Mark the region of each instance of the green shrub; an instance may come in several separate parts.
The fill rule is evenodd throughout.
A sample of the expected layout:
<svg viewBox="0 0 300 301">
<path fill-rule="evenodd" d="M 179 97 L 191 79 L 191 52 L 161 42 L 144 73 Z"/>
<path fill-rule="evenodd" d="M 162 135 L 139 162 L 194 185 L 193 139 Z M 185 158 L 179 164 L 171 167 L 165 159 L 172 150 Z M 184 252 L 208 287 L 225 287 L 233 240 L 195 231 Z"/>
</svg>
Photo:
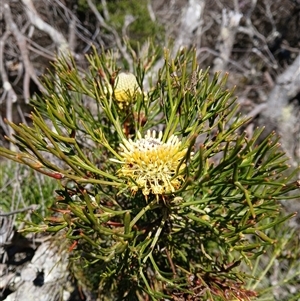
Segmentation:
<svg viewBox="0 0 300 301">
<path fill-rule="evenodd" d="M 124 97 L 116 99 L 114 92 L 125 84 L 118 75 L 120 68 L 111 53 L 99 55 L 95 53 L 87 57 L 90 69 L 81 74 L 72 58 L 58 59 L 54 75 L 44 79 L 48 93 L 34 103 L 31 127 L 9 123 L 16 133 L 10 141 L 18 147 L 18 152 L 0 148 L 1 155 L 60 181 L 61 188 L 56 191 L 55 215 L 36 225 L 28 225 L 26 231 L 40 231 L 59 232 L 70 241 L 73 272 L 83 286 L 98 294 L 99 300 L 200 300 L 250 300 L 260 293 L 245 284 L 253 279 L 250 273 L 254 262 L 279 241 L 272 229 L 293 215 L 281 216 L 278 200 L 286 199 L 289 191 L 298 189 L 299 183 L 293 180 L 296 171 L 290 171 L 285 154 L 280 151 L 278 139 L 273 132 L 261 143 L 257 142 L 262 130 L 257 128 L 250 138 L 241 129 L 248 122 L 237 113 L 238 107 L 232 90 L 226 88 L 227 75 L 221 78 L 218 73 L 211 78 L 208 71 L 201 70 L 196 61 L 196 52 L 181 51 L 174 59 L 169 57 L 169 51 L 164 50 L 165 65 L 151 81 L 149 91 L 143 91 L 146 63 L 138 59 L 134 68 L 140 89 L 124 89 Z M 153 54 L 149 53 L 147 60 L 152 61 Z"/>
</svg>

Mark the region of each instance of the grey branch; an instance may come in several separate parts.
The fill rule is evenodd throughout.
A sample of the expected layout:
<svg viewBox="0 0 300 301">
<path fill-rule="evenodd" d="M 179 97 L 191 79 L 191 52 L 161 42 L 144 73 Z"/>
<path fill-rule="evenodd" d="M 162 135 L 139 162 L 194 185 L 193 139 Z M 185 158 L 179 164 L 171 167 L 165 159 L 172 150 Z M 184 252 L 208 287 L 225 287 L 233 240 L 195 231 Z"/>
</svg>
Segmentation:
<svg viewBox="0 0 300 301">
<path fill-rule="evenodd" d="M 16 214 L 21 213 L 23 212 L 32 210 L 33 211 L 38 209 L 39 207 L 39 205 L 35 204 L 33 204 L 25 208 L 15 210 L 5 213 L 0 212 L 0 217 L 10 216 Z"/>
<path fill-rule="evenodd" d="M 6 23 L 8 28 L 13 34 L 16 40 L 20 50 L 22 58 L 22 62 L 24 63 L 25 75 L 24 74 L 23 86 L 25 99 L 28 103 L 30 95 L 29 88 L 29 84 L 30 78 L 34 81 L 41 91 L 45 92 L 45 88 L 42 86 L 37 77 L 34 69 L 30 61 L 26 39 L 23 34 L 19 30 L 17 25 L 14 21 L 12 17 L 9 5 L 6 2 L 4 5 L 4 14 Z"/>
<path fill-rule="evenodd" d="M 129 67 L 132 68 L 133 64 L 133 62 L 130 56 L 127 52 L 126 45 L 123 44 L 120 37 L 117 32 L 114 28 L 108 25 L 100 13 L 95 5 L 92 0 L 87 0 L 88 5 L 95 15 L 100 25 L 101 26 L 112 34 L 115 40 L 115 42 L 119 50 L 124 58 L 128 63 Z"/>
<path fill-rule="evenodd" d="M 26 8 L 26 12 L 28 17 L 33 25 L 42 31 L 46 32 L 57 46 L 58 50 L 58 55 L 61 55 L 69 52 L 69 46 L 67 41 L 63 35 L 53 27 L 44 21 L 42 19 L 39 15 L 34 6 L 31 0 L 22 0 L 22 1 Z"/>
<path fill-rule="evenodd" d="M 267 100 L 265 109 L 261 112 L 260 125 L 266 125 L 266 133 L 274 130 L 278 131 L 281 136 L 282 145 L 288 156 L 292 158 L 295 166 L 299 165 L 300 147 L 300 126 L 299 119 L 300 113 L 298 107 L 289 102 L 300 93 L 300 53 L 292 64 L 281 74 L 277 77 L 275 85 L 271 91 Z"/>
<path fill-rule="evenodd" d="M 216 58 L 214 62 L 214 66 L 213 70 L 214 72 L 226 70 L 227 66 L 232 50 L 238 28 L 242 15 L 238 12 L 231 11 L 227 12 L 224 8 L 222 14 L 222 22 L 220 31 L 219 42 L 219 50 L 220 56 Z"/>
<path fill-rule="evenodd" d="M 186 6 L 185 10 L 183 10 L 178 38 L 176 40 L 173 51 L 174 55 L 181 47 L 189 47 L 195 43 L 195 31 L 201 31 L 202 24 L 203 22 L 202 17 L 205 5 L 205 1 L 201 0 L 189 0 Z"/>
</svg>

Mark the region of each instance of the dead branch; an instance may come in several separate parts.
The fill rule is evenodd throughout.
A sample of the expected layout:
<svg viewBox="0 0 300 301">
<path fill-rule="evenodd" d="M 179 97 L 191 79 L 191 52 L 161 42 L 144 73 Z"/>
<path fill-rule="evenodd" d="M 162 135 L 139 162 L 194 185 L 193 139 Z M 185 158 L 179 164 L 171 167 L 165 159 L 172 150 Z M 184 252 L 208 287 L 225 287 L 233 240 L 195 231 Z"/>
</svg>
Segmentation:
<svg viewBox="0 0 300 301">
<path fill-rule="evenodd" d="M 69 52 L 69 45 L 67 41 L 63 35 L 53 27 L 51 26 L 47 23 L 40 17 L 33 4 L 31 0 L 22 0 L 22 2 L 25 6 L 27 15 L 33 25 L 42 31 L 46 32 L 51 38 L 56 45 L 58 50 L 58 55 L 60 55 L 65 54 Z"/>
<path fill-rule="evenodd" d="M 73 53 L 75 52 L 76 38 L 76 19 L 74 15 L 73 14 L 69 24 L 69 31 L 68 44 L 71 51 Z"/>
<path fill-rule="evenodd" d="M 242 14 L 237 11 L 226 11 L 224 8 L 222 11 L 222 20 L 219 38 L 219 55 L 214 61 L 214 66 L 213 71 L 215 72 L 219 71 L 223 71 L 227 69 L 227 65 L 232 52 L 232 50 L 235 40 L 235 38 L 241 18 L 242 18 Z"/>
<path fill-rule="evenodd" d="M 196 37 L 195 31 L 201 32 L 202 25 L 203 21 L 202 18 L 205 5 L 205 1 L 189 0 L 181 16 L 181 20 L 180 29 L 178 33 L 178 37 L 175 42 L 173 50 L 173 55 L 182 47 L 189 47 L 195 44 L 195 35 Z M 198 34 L 201 36 L 201 33 Z"/>
<path fill-rule="evenodd" d="M 275 85 L 271 91 L 267 100 L 265 109 L 261 111 L 260 125 L 266 125 L 266 131 L 269 132 L 273 130 L 278 131 L 281 136 L 283 148 L 290 157 L 294 159 L 294 164 L 298 166 L 299 160 L 300 136 L 299 113 L 299 109 L 290 103 L 300 92 L 300 55 L 299 55 L 290 66 L 281 74 L 277 77 Z"/>
<path fill-rule="evenodd" d="M 33 211 L 38 209 L 39 207 L 39 205 L 35 204 L 33 204 L 25 208 L 15 210 L 5 213 L 0 212 L 0 217 L 4 217 L 8 216 L 13 215 L 27 211 Z"/>
<path fill-rule="evenodd" d="M 119 51 L 120 51 L 122 55 L 127 62 L 131 72 L 132 72 L 133 64 L 132 58 L 130 56 L 127 52 L 127 50 L 126 45 L 123 44 L 119 35 L 115 29 L 106 23 L 105 19 L 102 16 L 95 5 L 92 1 L 93 0 L 87 0 L 88 5 L 95 15 L 100 25 L 101 26 L 112 34 L 115 40 L 115 42 Z"/>
<path fill-rule="evenodd" d="M 10 33 L 9 29 L 8 31 L 7 29 L 0 40 L 0 67 L 1 73 L 0 75 L 2 79 L 4 92 L 0 99 L 0 103 L 2 103 L 3 102 L 5 98 L 10 99 L 10 102 L 13 103 L 17 101 L 17 96 L 10 83 L 9 82 L 7 74 L 5 69 L 4 62 L 3 54 L 4 48 L 6 41 L 11 33 Z"/>
<path fill-rule="evenodd" d="M 46 92 L 45 88 L 42 86 L 38 78 L 37 77 L 34 69 L 29 58 L 29 56 L 26 38 L 24 36 L 19 30 L 18 27 L 14 21 L 12 17 L 9 5 L 6 2 L 4 5 L 4 13 L 5 19 L 7 26 L 14 36 L 18 44 L 24 66 L 25 73 L 23 81 L 23 85 L 25 101 L 29 103 L 30 94 L 29 89 L 30 79 L 32 79 L 41 91 Z"/>
<path fill-rule="evenodd" d="M 197 50 L 197 54 L 199 57 L 201 56 L 203 52 L 207 52 L 219 58 L 220 57 L 220 53 L 207 47 L 203 47 Z M 227 60 L 227 64 L 229 63 L 234 66 L 235 66 L 236 69 L 246 74 L 248 73 L 248 70 L 241 65 L 240 63 L 233 60 L 229 58 Z"/>
<path fill-rule="evenodd" d="M 9 81 L 4 64 L 3 52 L 6 41 L 10 35 L 10 31 L 6 29 L 6 31 L 0 40 L 0 67 L 1 73 L 0 75 L 2 79 L 3 85 L 3 94 L 0 99 L 0 104 L 2 104 L 6 99 L 6 116 L 8 120 L 12 120 L 12 116 L 13 114 L 12 110 L 13 102 L 14 104 L 17 100 L 17 95 Z M 11 136 L 13 132 L 12 128 L 7 126 L 6 125 L 3 121 L 1 116 L 1 126 L 7 135 Z"/>
<path fill-rule="evenodd" d="M 293 99 L 300 91 L 300 56 L 299 54 L 292 64 L 281 74 L 277 77 L 275 86 L 272 90 L 267 101 L 269 107 L 264 111 L 263 115 L 275 121 L 278 121 L 283 118 L 282 113 L 283 115 L 282 109 L 288 104 L 289 100 Z"/>
</svg>

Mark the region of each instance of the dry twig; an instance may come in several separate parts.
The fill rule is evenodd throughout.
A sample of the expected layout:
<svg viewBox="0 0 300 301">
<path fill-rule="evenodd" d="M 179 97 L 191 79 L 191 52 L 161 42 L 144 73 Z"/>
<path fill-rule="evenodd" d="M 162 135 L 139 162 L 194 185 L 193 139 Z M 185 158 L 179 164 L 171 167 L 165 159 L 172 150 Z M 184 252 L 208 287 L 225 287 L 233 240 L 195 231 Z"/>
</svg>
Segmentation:
<svg viewBox="0 0 300 301">
<path fill-rule="evenodd" d="M 15 210 L 5 213 L 0 212 L 0 217 L 4 217 L 20 213 L 27 211 L 33 210 L 32 211 L 39 209 L 39 205 L 35 204 L 33 204 L 29 206 L 28 207 Z"/>
<path fill-rule="evenodd" d="M 17 42 L 21 55 L 24 66 L 25 73 L 23 81 L 23 85 L 25 101 L 28 103 L 29 102 L 30 94 L 29 89 L 30 79 L 32 79 L 41 91 L 46 92 L 44 87 L 41 84 L 39 80 L 36 75 L 35 71 L 29 58 L 29 54 L 27 44 L 26 38 L 24 36 L 20 31 L 18 28 L 17 24 L 13 20 L 9 5 L 6 2 L 4 5 L 4 13 L 5 19 L 7 26 L 14 36 Z"/>
</svg>

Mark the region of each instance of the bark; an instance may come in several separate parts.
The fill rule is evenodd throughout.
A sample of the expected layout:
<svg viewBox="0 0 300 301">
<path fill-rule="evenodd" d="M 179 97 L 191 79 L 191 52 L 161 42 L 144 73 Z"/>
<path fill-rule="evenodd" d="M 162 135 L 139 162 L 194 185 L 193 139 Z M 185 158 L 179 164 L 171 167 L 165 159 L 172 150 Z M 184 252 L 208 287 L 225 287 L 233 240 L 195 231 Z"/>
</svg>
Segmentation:
<svg viewBox="0 0 300 301">
<path fill-rule="evenodd" d="M 233 46 L 236 39 L 236 35 L 240 21 L 242 17 L 242 14 L 238 12 L 230 11 L 229 12 L 223 9 L 222 14 L 222 21 L 219 38 L 219 56 L 215 57 L 214 64 L 213 72 L 224 71 L 227 69 L 227 65 L 231 55 Z"/>
<path fill-rule="evenodd" d="M 265 133 L 267 134 L 275 129 L 280 135 L 283 148 L 291 159 L 291 162 L 295 167 L 299 165 L 300 161 L 300 124 L 299 119 L 300 115 L 299 104 L 293 101 L 300 92 L 300 56 L 299 54 L 292 64 L 281 74 L 277 77 L 275 85 L 268 97 L 264 110 L 262 110 L 259 120 L 259 124 L 266 127 Z"/>
<path fill-rule="evenodd" d="M 201 33 L 195 34 L 196 31 L 201 31 L 202 23 L 203 23 L 202 18 L 203 13 L 205 4 L 205 1 L 201 0 L 189 0 L 188 3 L 183 11 L 181 18 L 180 30 L 178 32 L 178 36 L 175 42 L 173 52 L 176 53 L 182 47 L 189 47 L 196 44 L 195 41 L 195 37 L 201 36 Z"/>
</svg>

